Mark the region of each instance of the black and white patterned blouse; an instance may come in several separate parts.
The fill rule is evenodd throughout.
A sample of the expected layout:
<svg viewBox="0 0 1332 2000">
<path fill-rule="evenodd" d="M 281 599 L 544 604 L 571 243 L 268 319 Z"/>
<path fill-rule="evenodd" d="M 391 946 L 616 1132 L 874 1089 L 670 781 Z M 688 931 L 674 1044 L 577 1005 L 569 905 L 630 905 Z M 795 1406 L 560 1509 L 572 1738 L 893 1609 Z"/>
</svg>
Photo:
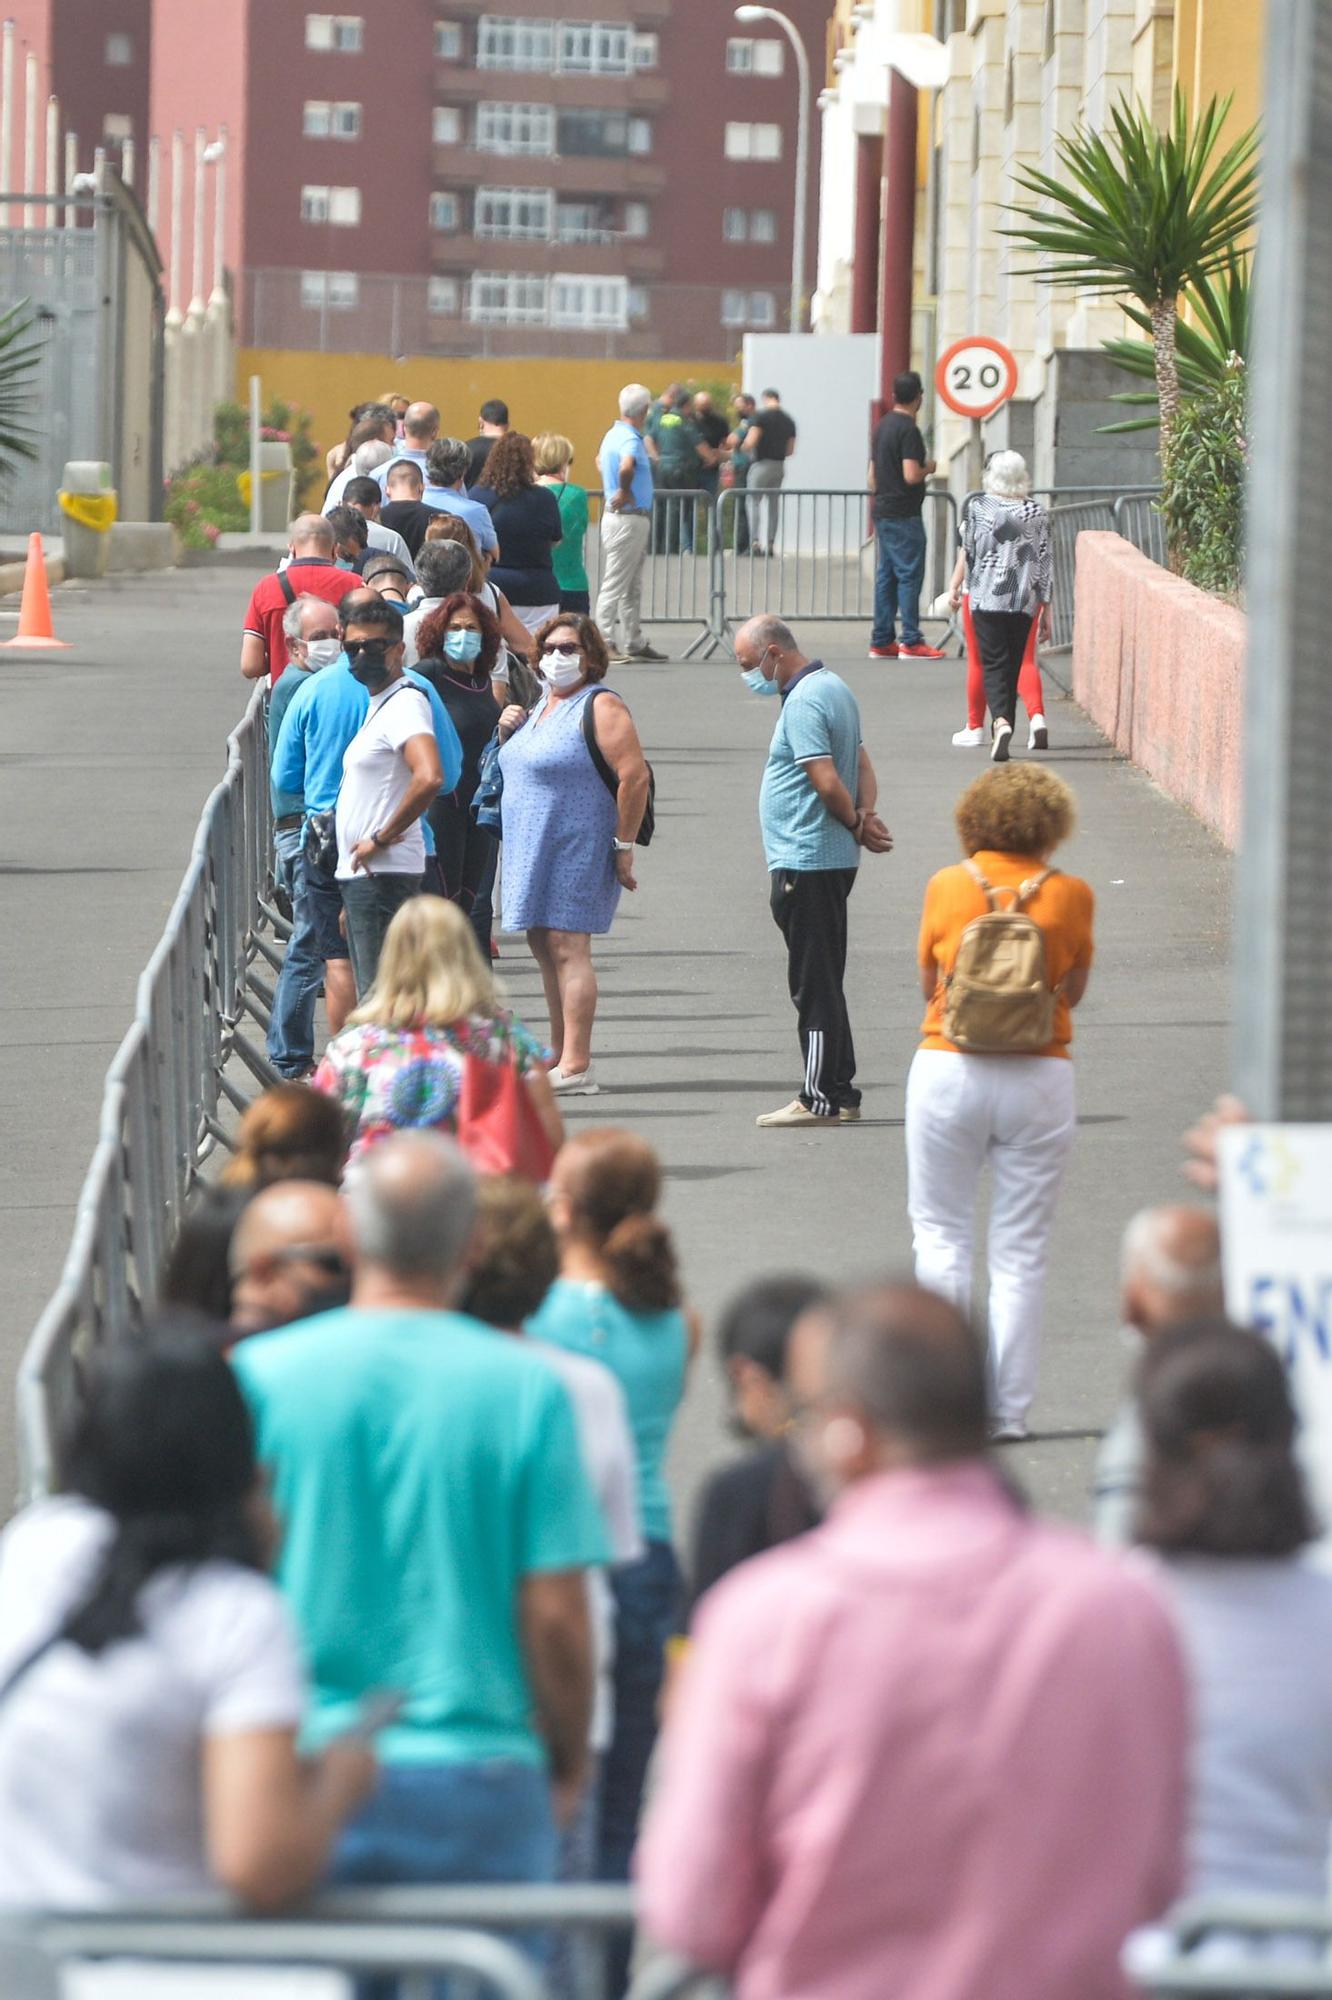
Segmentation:
<svg viewBox="0 0 1332 2000">
<path fill-rule="evenodd" d="M 986 493 L 972 502 L 963 526 L 962 537 L 967 563 L 967 586 L 972 610 L 1034 614 L 1052 595 L 1052 559 L 1049 520 L 1046 510 L 1031 499 L 1008 499 Z"/>
</svg>

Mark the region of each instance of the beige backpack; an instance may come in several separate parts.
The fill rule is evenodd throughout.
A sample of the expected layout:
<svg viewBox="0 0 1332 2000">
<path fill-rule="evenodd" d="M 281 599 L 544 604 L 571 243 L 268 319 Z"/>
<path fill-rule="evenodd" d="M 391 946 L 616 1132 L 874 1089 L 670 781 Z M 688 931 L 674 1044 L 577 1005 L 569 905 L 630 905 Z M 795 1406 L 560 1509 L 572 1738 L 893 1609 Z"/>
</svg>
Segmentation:
<svg viewBox="0 0 1332 2000">
<path fill-rule="evenodd" d="M 996 890 L 970 860 L 964 864 L 987 897 L 988 911 L 971 921 L 963 931 L 953 970 L 945 982 L 943 1033 L 961 1050 L 971 1053 L 1036 1054 L 1049 1045 L 1053 1036 L 1056 995 L 1048 983 L 1044 933 L 1023 908 L 1055 871 L 1048 869 L 1014 889 Z M 1012 896 L 1011 904 L 999 901 L 1002 895 Z"/>
</svg>

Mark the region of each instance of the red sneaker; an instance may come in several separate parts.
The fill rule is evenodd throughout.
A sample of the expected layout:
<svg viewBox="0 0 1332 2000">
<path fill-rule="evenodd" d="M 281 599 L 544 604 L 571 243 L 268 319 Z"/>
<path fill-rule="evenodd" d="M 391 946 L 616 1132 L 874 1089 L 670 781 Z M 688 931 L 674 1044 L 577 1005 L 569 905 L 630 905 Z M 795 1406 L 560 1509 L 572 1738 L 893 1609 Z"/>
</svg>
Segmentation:
<svg viewBox="0 0 1332 2000">
<path fill-rule="evenodd" d="M 897 658 L 899 654 L 899 647 L 896 641 L 892 641 L 885 645 L 870 645 L 867 657 L 871 659 L 890 659 Z"/>
<path fill-rule="evenodd" d="M 945 652 L 923 641 L 915 644 L 902 644 L 899 649 L 900 655 L 909 658 L 939 660 L 946 657 Z"/>
</svg>

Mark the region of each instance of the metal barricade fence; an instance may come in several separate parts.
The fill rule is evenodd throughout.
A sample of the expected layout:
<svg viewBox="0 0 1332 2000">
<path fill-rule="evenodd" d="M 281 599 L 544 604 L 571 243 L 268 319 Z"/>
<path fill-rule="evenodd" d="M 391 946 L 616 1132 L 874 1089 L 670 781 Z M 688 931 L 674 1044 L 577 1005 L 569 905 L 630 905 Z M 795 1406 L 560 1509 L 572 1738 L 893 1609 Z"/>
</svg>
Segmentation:
<svg viewBox="0 0 1332 2000">
<path fill-rule="evenodd" d="M 649 522 L 648 552 L 643 571 L 641 613 L 644 626 L 696 625 L 697 631 L 682 657 L 710 656 L 717 646 L 714 615 L 717 568 L 711 521 L 713 496 L 703 489 L 661 490 L 656 493 Z M 592 611 L 596 611 L 603 573 L 602 517 L 606 510 L 602 493 L 589 492 L 590 524 L 585 551 Z M 607 632 L 608 642 L 620 635 Z"/>
<path fill-rule="evenodd" d="M 80 1359 L 110 1336 L 124 1331 L 155 1298 L 159 1272 L 203 1160 L 225 1134 L 219 1115 L 225 1099 L 240 1109 L 248 1099 L 226 1069 L 234 1057 L 262 1085 L 278 1080 L 242 1030 L 247 1017 L 266 1027 L 266 992 L 253 970 L 265 925 L 280 933 L 283 922 L 264 900 L 271 841 L 265 706 L 261 688 L 227 742 L 227 770 L 204 807 L 186 873 L 157 947 L 139 981 L 133 1021 L 108 1071 L 94 1155 L 78 1201 L 72 1240 L 61 1278 L 23 1352 L 16 1385 L 22 1494 L 30 1498 L 50 1489 L 56 1432 L 77 1391 Z"/>
<path fill-rule="evenodd" d="M 1113 512 L 1115 530 L 1152 561 L 1163 567 L 1168 567 L 1166 526 L 1159 504 L 1159 492 L 1145 492 L 1123 495 L 1115 504 Z"/>
<path fill-rule="evenodd" d="M 434 1993 L 431 1975 L 446 1971 L 466 1975 L 466 1993 L 506 2000 L 545 2000 L 549 1990 L 536 1961 L 518 1947 L 522 1936 L 559 1931 L 572 1942 L 604 1940 L 632 1928 L 636 1918 L 633 1891 L 625 1885 L 519 1885 L 364 1889 L 327 1892 L 288 1916 L 249 1919 L 218 1895 L 83 1914 L 53 1912 L 7 1913 L 0 1921 L 0 1964 L 23 1953 L 37 1968 L 27 1992 L 4 1991 L 8 2000 L 55 2000 L 56 1987 L 42 1988 L 40 1968 L 104 1959 L 149 1963 L 320 1968 L 354 1975 L 374 1971 L 399 1975 L 407 1995 Z M 657 1958 L 645 1965 L 632 1985 L 630 2000 L 723 2000 L 725 1984 L 674 1959 Z M 602 2000 L 595 1971 L 580 1989 L 579 2000 Z"/>
</svg>

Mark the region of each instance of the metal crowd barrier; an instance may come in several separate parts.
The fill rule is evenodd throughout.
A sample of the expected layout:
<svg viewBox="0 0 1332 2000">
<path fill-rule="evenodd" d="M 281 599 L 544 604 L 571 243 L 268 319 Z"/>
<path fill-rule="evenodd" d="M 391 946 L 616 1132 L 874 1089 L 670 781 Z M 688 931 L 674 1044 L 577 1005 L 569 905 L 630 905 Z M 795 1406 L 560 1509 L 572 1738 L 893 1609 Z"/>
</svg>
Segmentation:
<svg viewBox="0 0 1332 2000">
<path fill-rule="evenodd" d="M 433 1993 L 432 1975 L 444 1972 L 467 1974 L 467 1992 L 503 2000 L 545 2000 L 549 1989 L 537 1963 L 513 1939 L 557 1930 L 575 1938 L 604 1939 L 634 1926 L 633 1890 L 615 1885 L 522 1885 L 354 1889 L 323 1894 L 289 1915 L 261 1919 L 242 1916 L 220 1895 L 114 1909 L 95 1913 L 7 1913 L 0 1923 L 0 1967 L 6 1971 L 5 2000 L 56 2000 L 58 1969 L 73 1962 L 108 1960 L 168 1964 L 319 1968 L 349 1975 L 376 1972 L 398 1975 L 404 1996 Z M 660 1958 L 647 1963 L 634 1981 L 629 2000 L 723 2000 L 722 1982 L 672 1959 Z M 26 1983 L 16 1986 L 13 1968 L 24 1965 Z M 578 2000 L 602 1999 L 587 1985 Z"/>
<path fill-rule="evenodd" d="M 227 743 L 227 769 L 204 807 L 187 870 L 158 945 L 139 981 L 133 1021 L 108 1071 L 94 1156 L 77 1205 L 72 1243 L 58 1284 L 26 1346 L 17 1377 L 21 1490 L 28 1499 L 50 1490 L 56 1433 L 77 1392 L 80 1360 L 152 1304 L 161 1267 L 203 1160 L 226 1135 L 219 1116 L 225 1100 L 242 1109 L 248 1099 L 225 1070 L 234 1057 L 263 1086 L 276 1080 L 261 1050 L 245 1037 L 247 1018 L 266 1027 L 271 991 L 257 969 L 261 958 L 276 966 L 281 959 L 262 931 L 285 932 L 282 920 L 263 898 L 270 863 L 271 831 L 264 696 L 260 688 Z"/>
<path fill-rule="evenodd" d="M 655 498 L 650 521 L 649 553 L 643 575 L 642 616 L 644 627 L 678 625 L 697 628 L 682 657 L 709 656 L 717 649 L 715 602 L 717 575 L 712 528 L 713 494 L 698 488 L 678 491 L 662 490 Z M 604 495 L 593 491 L 589 496 L 590 524 L 586 548 L 591 604 L 595 613 L 602 577 L 601 517 L 604 511 Z"/>
<path fill-rule="evenodd" d="M 1166 526 L 1159 504 L 1159 492 L 1145 492 L 1123 495 L 1114 505 L 1114 529 L 1152 561 L 1163 567 L 1168 567 Z"/>
<path fill-rule="evenodd" d="M 1332 1907 L 1322 1901 L 1270 1896 L 1189 1898 L 1170 1913 L 1162 1932 L 1129 1941 L 1124 1963 L 1138 1988 L 1160 2000 L 1172 2000 L 1172 1996 L 1227 1995 L 1233 2000 L 1269 2000 L 1269 1996 L 1299 1995 L 1332 2000 Z"/>
</svg>

